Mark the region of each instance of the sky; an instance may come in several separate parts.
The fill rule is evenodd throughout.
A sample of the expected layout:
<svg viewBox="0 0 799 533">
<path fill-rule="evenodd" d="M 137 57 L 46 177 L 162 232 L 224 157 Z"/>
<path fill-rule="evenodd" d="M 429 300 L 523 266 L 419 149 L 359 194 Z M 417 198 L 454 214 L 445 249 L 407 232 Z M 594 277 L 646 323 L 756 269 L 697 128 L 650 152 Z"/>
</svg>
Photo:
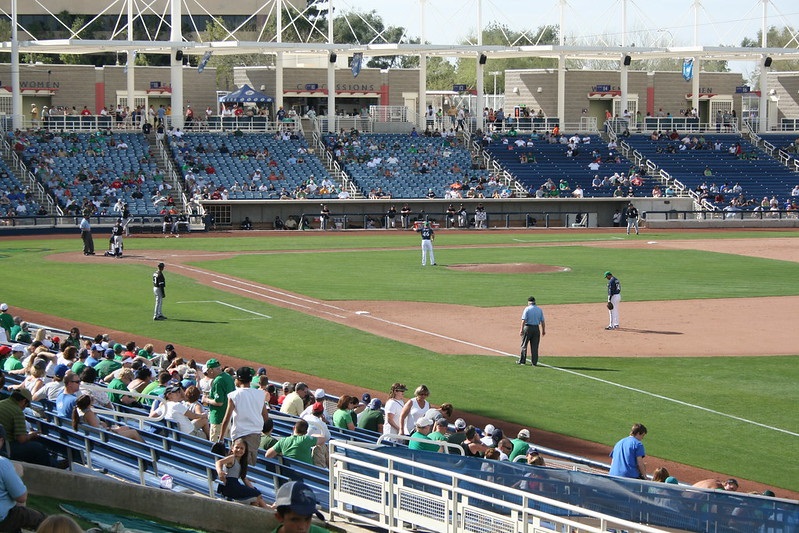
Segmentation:
<svg viewBox="0 0 799 533">
<path fill-rule="evenodd" d="M 699 45 L 739 45 L 744 37 L 755 38 L 761 26 L 764 0 L 626 0 L 628 30 L 641 32 L 627 42 L 642 41 L 640 46 L 672 43 L 677 46 L 693 45 L 694 4 L 700 4 L 699 31 Z M 566 0 L 565 23 L 566 35 L 583 38 L 591 43 L 603 35 L 619 43 L 622 24 L 622 6 L 625 0 Z M 451 44 L 462 41 L 467 35 L 476 33 L 478 0 L 423 0 L 425 16 L 425 40 L 435 44 Z M 484 26 L 493 21 L 515 30 L 532 30 L 542 25 L 559 24 L 559 0 L 481 0 Z M 411 38 L 421 36 L 420 0 L 332 0 L 336 10 L 377 11 L 387 25 L 406 27 Z M 799 29 L 799 0 L 769 0 L 767 4 L 768 24 L 780 27 L 787 25 Z"/>
</svg>

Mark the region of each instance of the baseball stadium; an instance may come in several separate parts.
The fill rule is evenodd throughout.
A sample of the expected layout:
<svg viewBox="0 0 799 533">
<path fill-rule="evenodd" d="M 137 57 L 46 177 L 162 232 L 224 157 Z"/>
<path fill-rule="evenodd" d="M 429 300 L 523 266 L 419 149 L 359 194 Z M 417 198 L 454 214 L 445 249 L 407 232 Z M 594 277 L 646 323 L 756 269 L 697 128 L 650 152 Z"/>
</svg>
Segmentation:
<svg viewBox="0 0 799 533">
<path fill-rule="evenodd" d="M 164 1 L 150 8 L 82 1 L 59 10 L 10 1 L 9 63 L 0 64 L 3 141 L 0 169 L 0 253 L 10 277 L 0 292 L 0 318 L 19 329 L 5 329 L 3 406 L 22 401 L 26 427 L 5 427 L 7 454 L 21 472 L 31 508 L 48 515 L 69 514 L 82 529 L 124 527 L 132 531 L 246 531 L 256 524 L 286 533 L 281 513 L 320 508 L 317 525 L 331 531 L 574 532 L 796 532 L 799 522 L 797 349 L 793 329 L 799 298 L 799 132 L 799 46 L 770 26 L 774 12 L 791 32 L 790 16 L 778 1 L 757 2 L 748 18 L 763 17 L 759 36 L 739 46 L 712 46 L 698 41 L 703 1 L 690 6 L 694 43 L 678 47 L 679 27 L 657 30 L 634 1 L 620 0 L 619 44 L 566 42 L 569 3 L 555 2 L 556 23 L 502 44 L 469 38 L 462 44 L 439 44 L 420 27 L 417 41 L 373 26 L 378 13 L 346 12 L 327 22 L 333 3 L 280 1 L 276 11 L 257 5 Z M 347 397 L 362 410 L 379 409 L 401 384 L 410 393 L 424 384 L 447 433 L 467 432 L 492 452 L 473 457 L 469 445 L 443 444 L 438 452 L 415 448 L 416 439 L 330 425 L 322 462 L 260 453 L 244 474 L 276 514 L 223 497 L 219 451 L 202 431 L 187 432 L 156 407 L 187 387 L 181 383 L 219 366 L 233 376 L 258 374 L 286 396 L 303 383 L 331 422 Z M 103 425 L 59 414 L 56 400 L 21 395 L 37 382 L 71 378 L 61 342 L 77 327 L 86 357 L 111 358 L 117 343 L 164 377 L 163 397 L 130 390 L 134 408 L 104 390 L 107 381 L 90 379 L 85 394 L 115 401 L 93 407 Z M 522 312 L 532 296 L 546 322 L 536 366 L 518 364 Z M 615 445 L 644 423 L 642 476 L 609 476 Z M 303 420 L 278 408 L 268 411 L 275 438 L 291 439 Z M 35 438 L 57 469 L 15 457 L 15 448 Z M 497 460 L 504 441 L 527 450 L 512 461 Z M 283 494 L 297 485 L 310 487 L 311 503 Z M 611 311 L 608 277 L 618 281 L 621 293 Z M 342 32 L 370 26 L 373 40 Z M 36 352 L 16 367 L 18 352 Z M 47 375 L 37 378 L 37 356 Z"/>
</svg>

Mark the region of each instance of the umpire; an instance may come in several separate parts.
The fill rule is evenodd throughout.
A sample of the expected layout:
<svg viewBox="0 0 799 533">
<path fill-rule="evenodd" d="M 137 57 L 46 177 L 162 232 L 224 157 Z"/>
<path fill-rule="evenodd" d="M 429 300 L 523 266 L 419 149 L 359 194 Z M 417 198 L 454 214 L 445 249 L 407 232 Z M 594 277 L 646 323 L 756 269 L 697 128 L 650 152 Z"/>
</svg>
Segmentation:
<svg viewBox="0 0 799 533">
<path fill-rule="evenodd" d="M 525 365 L 527 356 L 527 348 L 529 343 L 530 349 L 532 366 L 537 366 L 539 353 L 539 347 L 540 337 L 545 334 L 545 321 L 543 311 L 536 304 L 536 299 L 531 295 L 528 299 L 528 304 L 522 313 L 520 334 L 521 340 L 520 357 L 516 364 Z"/>
</svg>

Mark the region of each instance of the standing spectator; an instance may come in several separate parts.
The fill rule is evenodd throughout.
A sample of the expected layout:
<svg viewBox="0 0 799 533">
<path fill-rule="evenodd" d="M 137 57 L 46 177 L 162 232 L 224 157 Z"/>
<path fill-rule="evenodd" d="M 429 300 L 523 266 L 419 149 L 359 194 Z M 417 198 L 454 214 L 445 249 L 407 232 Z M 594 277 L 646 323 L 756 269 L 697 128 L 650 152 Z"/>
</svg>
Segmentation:
<svg viewBox="0 0 799 533">
<path fill-rule="evenodd" d="M 613 227 L 620 227 L 622 218 L 623 216 L 620 210 L 616 209 L 612 217 Z"/>
<path fill-rule="evenodd" d="M 405 403 L 404 394 L 407 389 L 405 385 L 397 382 L 392 385 L 385 407 L 385 417 L 383 427 L 383 433 L 387 435 L 394 435 L 401 434 L 400 418 Z"/>
<path fill-rule="evenodd" d="M 632 426 L 630 435 L 617 442 L 610 454 L 611 460 L 611 466 L 609 474 L 613 476 L 637 479 L 646 479 L 645 450 L 642 441 L 648 430 L 643 424 L 637 423 Z"/>
<path fill-rule="evenodd" d="M 11 330 L 15 325 L 14 317 L 9 313 L 9 307 L 7 303 L 2 303 L 0 306 L 0 327 L 5 330 L 6 336 L 8 341 L 14 341 L 11 335 Z"/>
<path fill-rule="evenodd" d="M 409 435 L 413 432 L 417 421 L 425 415 L 430 408 L 430 405 L 427 399 L 429 395 L 429 390 L 426 385 L 422 384 L 415 389 L 413 399 L 407 402 L 404 406 L 400 416 L 400 434 Z"/>
<path fill-rule="evenodd" d="M 233 377 L 224 372 L 218 360 L 212 358 L 206 363 L 205 368 L 206 375 L 213 379 L 210 390 L 203 398 L 203 404 L 209 406 L 210 440 L 216 442 L 227 436 L 222 431 L 222 424 L 227 410 L 228 400 L 228 395 L 236 389 Z"/>
<path fill-rule="evenodd" d="M 380 433 L 382 433 L 384 416 L 381 399 L 373 398 L 370 401 L 367 409 L 359 416 L 357 427 Z"/>
<path fill-rule="evenodd" d="M 269 418 L 264 391 L 260 389 L 250 387 L 254 373 L 253 369 L 249 367 L 240 367 L 236 373 L 236 389 L 228 395 L 227 406 L 220 432 L 221 436 L 227 433 L 228 423 L 230 423 L 230 436 L 235 441 L 241 440 L 246 446 L 248 451 L 247 459 L 251 465 L 255 465 L 257 460 L 257 451 L 260 443 L 261 433 L 264 424 Z"/>
<path fill-rule="evenodd" d="M 299 382 L 294 386 L 294 391 L 286 395 L 282 403 L 280 411 L 285 414 L 299 417 L 305 408 L 304 404 L 304 400 L 309 393 L 307 383 Z"/>
<path fill-rule="evenodd" d="M 307 421 L 301 419 L 295 423 L 292 435 L 282 438 L 271 448 L 266 451 L 266 458 L 273 458 L 280 455 L 292 458 L 309 464 L 313 464 L 312 451 L 313 447 L 323 445 L 326 438 L 320 435 L 312 436 L 307 435 L 309 426 Z"/>
<path fill-rule="evenodd" d="M 24 484 L 11 461 L 4 457 L 0 456 L 0 531 L 19 531 L 23 529 L 34 530 L 45 520 L 45 515 L 25 505 L 28 494 Z M 0 448 L 5 448 L 6 430 L 0 425 Z"/>
<path fill-rule="evenodd" d="M 88 215 L 84 215 L 79 225 L 81 232 L 81 236 L 83 244 L 83 251 L 84 255 L 95 255 L 93 239 L 91 230 L 91 226 L 88 217 Z"/>
<path fill-rule="evenodd" d="M 545 334 L 546 327 L 543 312 L 540 308 L 536 306 L 536 299 L 531 295 L 528 299 L 528 304 L 522 313 L 520 333 L 521 339 L 520 358 L 516 363 L 525 366 L 529 344 L 530 349 L 532 366 L 537 366 L 540 337 Z"/>
<path fill-rule="evenodd" d="M 604 277 L 608 280 L 608 310 L 609 308 L 610 321 L 609 325 L 604 329 L 608 330 L 619 329 L 619 312 L 618 308 L 621 298 L 621 289 L 619 280 L 609 271 L 605 271 Z"/>
<path fill-rule="evenodd" d="M 162 303 L 165 296 L 165 278 L 163 272 L 165 265 L 163 262 L 157 264 L 157 269 L 153 274 L 153 290 L 155 298 L 155 304 L 153 320 L 166 320 L 167 318 L 162 313 Z"/>
<path fill-rule="evenodd" d="M 428 255 L 430 259 L 430 264 L 434 266 L 436 265 L 433 248 L 433 242 L 435 238 L 434 230 L 432 228 L 429 221 L 425 221 L 422 228 L 415 230 L 421 234 L 422 258 L 422 266 L 426 266 Z"/>
</svg>

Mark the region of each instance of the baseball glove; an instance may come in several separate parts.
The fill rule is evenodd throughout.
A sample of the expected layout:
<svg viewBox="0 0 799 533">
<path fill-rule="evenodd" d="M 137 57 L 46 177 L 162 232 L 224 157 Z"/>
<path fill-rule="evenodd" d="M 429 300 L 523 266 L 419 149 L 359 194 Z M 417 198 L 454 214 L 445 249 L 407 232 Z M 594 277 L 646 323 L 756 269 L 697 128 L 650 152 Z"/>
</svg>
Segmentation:
<svg viewBox="0 0 799 533">
<path fill-rule="evenodd" d="M 607 308 L 608 310 L 612 310 L 614 307 L 612 303 L 613 302 L 607 302 Z"/>
</svg>

